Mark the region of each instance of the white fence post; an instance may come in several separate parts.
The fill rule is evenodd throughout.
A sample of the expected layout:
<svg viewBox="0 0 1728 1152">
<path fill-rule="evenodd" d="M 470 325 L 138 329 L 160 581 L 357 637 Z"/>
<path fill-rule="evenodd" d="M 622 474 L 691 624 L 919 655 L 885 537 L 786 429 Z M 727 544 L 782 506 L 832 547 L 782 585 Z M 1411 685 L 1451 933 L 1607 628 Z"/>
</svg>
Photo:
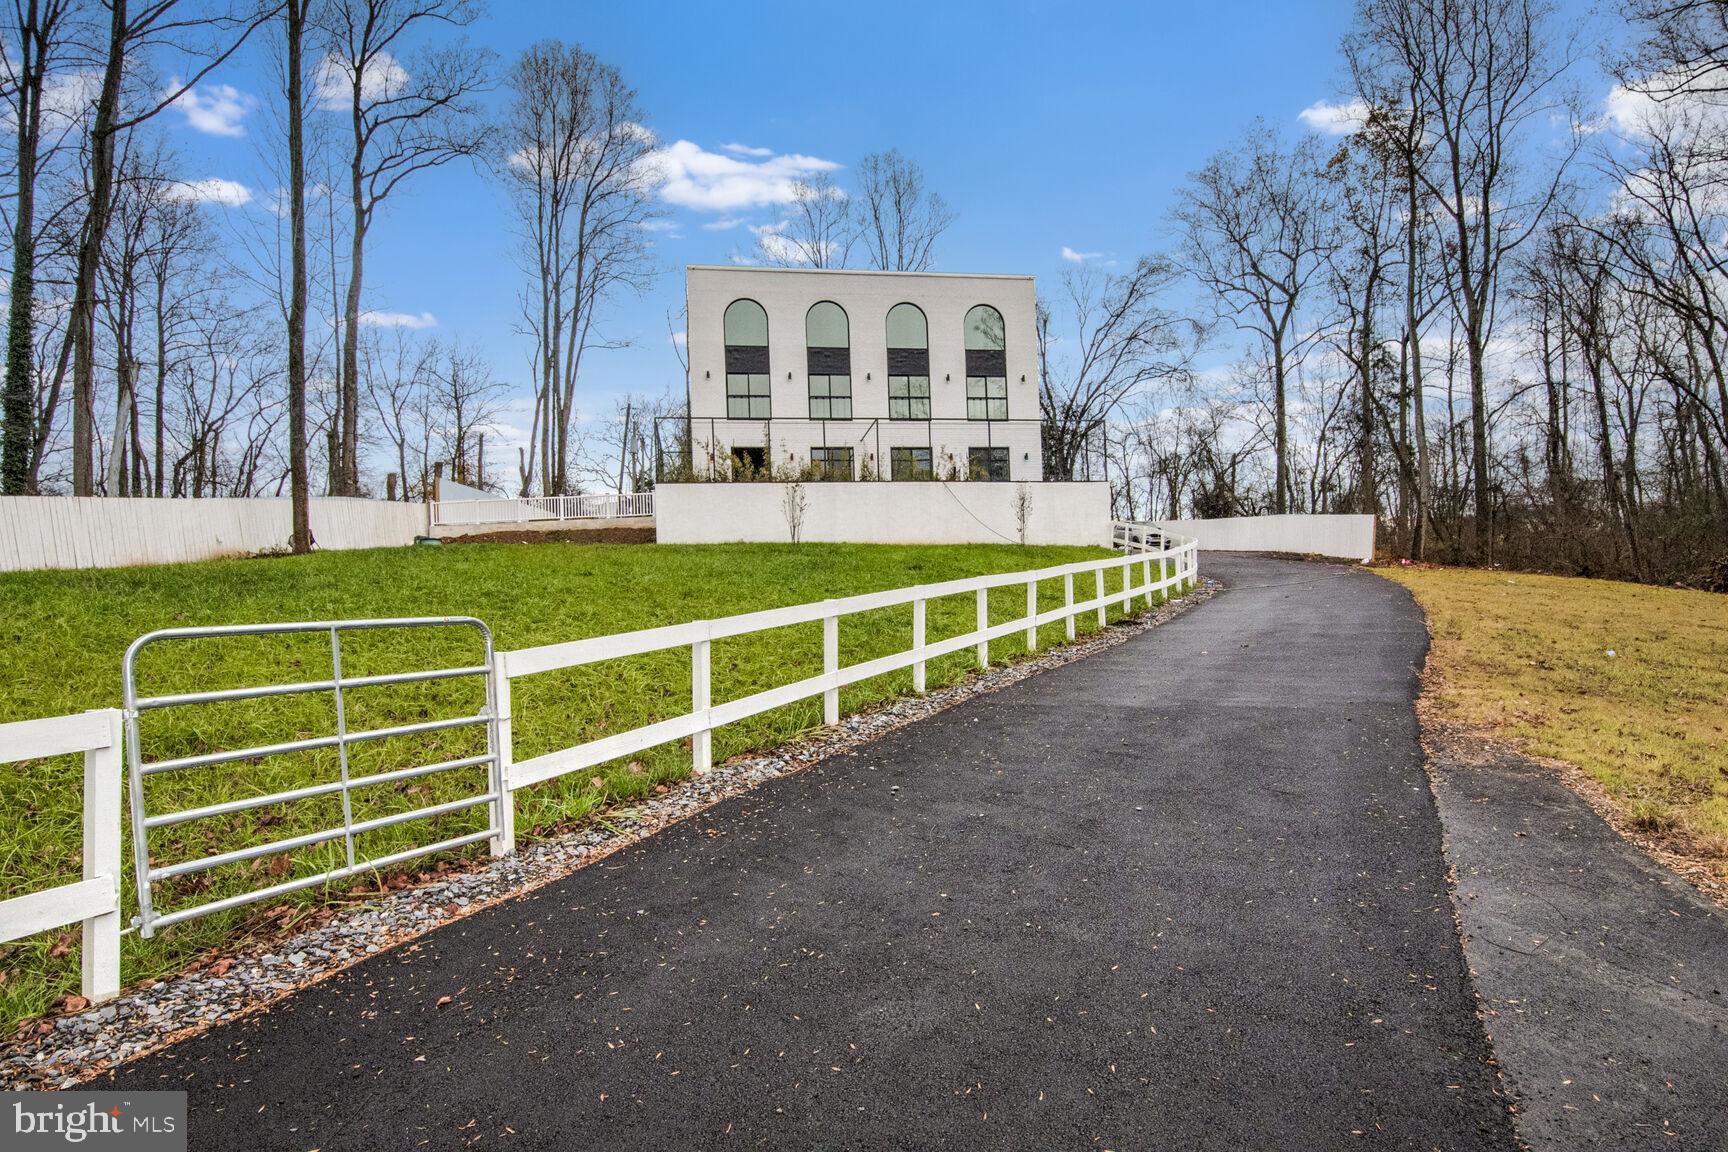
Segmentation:
<svg viewBox="0 0 1728 1152">
<path fill-rule="evenodd" d="M 1144 584 L 1146 605 L 1148 609 L 1154 607 L 1154 594 L 1152 583 L 1150 557 L 1142 559 L 1142 576 Z"/>
<path fill-rule="evenodd" d="M 1130 563 L 1124 563 L 1121 568 L 1122 579 L 1121 592 L 1121 597 L 1124 614 L 1131 614 L 1133 610 L 1133 597 L 1131 585 L 1131 571 L 1134 566 Z"/>
<path fill-rule="evenodd" d="M 976 629 L 981 632 L 988 628 L 988 589 L 981 588 L 976 591 Z M 979 642 L 976 649 L 978 665 L 982 669 L 987 668 L 989 664 L 989 645 L 987 639 Z"/>
<path fill-rule="evenodd" d="M 1036 621 L 1038 600 L 1036 580 L 1027 582 L 1027 616 L 1028 624 L 1026 632 L 1027 652 L 1036 652 L 1037 644 L 1037 625 Z"/>
<path fill-rule="evenodd" d="M 838 615 L 830 614 L 823 618 L 824 673 L 830 675 L 837 673 L 839 669 L 838 628 Z M 839 719 L 839 690 L 835 688 L 824 691 L 824 724 L 831 726 L 837 724 Z"/>
<path fill-rule="evenodd" d="M 711 707 L 711 640 L 703 639 L 692 644 L 692 712 L 702 713 Z M 708 771 L 713 764 L 712 743 L 712 726 L 705 724 L 692 735 L 693 771 L 698 774 Z"/>
<path fill-rule="evenodd" d="M 1064 591 L 1066 612 L 1065 617 L 1066 639 L 1071 642 L 1076 638 L 1076 618 L 1073 610 L 1074 602 L 1074 581 L 1072 573 L 1064 573 Z"/>
<path fill-rule="evenodd" d="M 121 787 L 123 758 L 122 715 L 118 710 L 107 710 L 110 739 L 106 748 L 87 750 L 84 755 L 83 874 L 86 881 L 106 875 L 114 885 L 114 902 L 110 911 L 85 919 L 82 924 L 81 975 L 82 994 L 93 1003 L 117 997 L 120 989 L 120 937 L 119 880 L 121 868 Z"/>
<path fill-rule="evenodd" d="M 77 881 L 0 900 L 0 944 L 81 922 L 81 992 L 92 1003 L 113 998 L 120 989 L 120 944 L 121 792 L 124 760 L 123 713 L 117 709 L 97 709 L 82 713 L 0 724 L 0 764 L 76 754 L 83 755 L 81 878 Z"/>
<path fill-rule="evenodd" d="M 1102 568 L 1094 569 L 1095 580 L 1095 597 L 1098 601 L 1097 614 L 1097 622 L 1100 629 L 1104 628 L 1107 623 L 1107 606 L 1105 602 L 1106 589 L 1104 572 Z"/>
<path fill-rule="evenodd" d="M 913 602 L 912 633 L 912 647 L 918 657 L 913 666 L 913 685 L 915 693 L 922 694 L 926 692 L 926 662 L 922 657 L 926 644 L 926 600 L 921 598 Z"/>
<path fill-rule="evenodd" d="M 514 852 L 515 831 L 514 820 L 514 795 L 509 781 L 513 755 L 511 694 L 510 681 L 506 667 L 507 653 L 494 652 L 490 691 L 495 716 L 494 729 L 494 751 L 496 759 L 494 775 L 498 796 L 494 814 L 494 827 L 498 830 L 489 845 L 493 857 L 506 856 Z"/>
</svg>

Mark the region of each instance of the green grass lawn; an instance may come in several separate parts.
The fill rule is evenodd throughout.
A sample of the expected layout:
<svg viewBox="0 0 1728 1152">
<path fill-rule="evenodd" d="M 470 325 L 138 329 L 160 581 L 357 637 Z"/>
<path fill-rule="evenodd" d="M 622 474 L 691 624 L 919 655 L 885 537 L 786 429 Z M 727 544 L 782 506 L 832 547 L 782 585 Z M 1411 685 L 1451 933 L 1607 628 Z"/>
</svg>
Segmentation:
<svg viewBox="0 0 1728 1152">
<path fill-rule="evenodd" d="M 823 545 L 647 546 L 552 544 L 455 544 L 115 570 L 0 574 L 1 719 L 23 719 L 120 704 L 122 653 L 134 638 L 158 628 L 274 621 L 470 614 L 485 621 L 504 650 L 988 573 L 1040 568 L 1108 554 L 1104 550 L 1001 545 L 930 547 Z M 514 753 L 518 760 L 689 710 L 689 652 L 680 649 L 514 681 Z M 81 763 L 69 757 L 0 767 L 0 898 L 71 880 L 80 872 Z M 147 695 L 329 678 L 329 641 L 305 635 L 173 642 L 145 649 L 139 689 Z M 333 696 L 319 694 L 150 711 L 140 725 L 147 760 L 333 733 Z M 687 742 L 538 786 L 516 798 L 518 836 L 544 835 L 689 775 Z M 333 749 L 171 772 L 147 779 L 147 812 L 178 809 L 336 778 Z M 151 833 L 156 863 L 188 859 L 341 824 L 340 797 L 325 797 L 177 825 Z M 816 623 L 719 641 L 712 648 L 715 704 L 821 672 L 821 625 Z M 0 946 L 0 1020 L 8 1024 L 41 1012 L 77 986 L 77 929 Z M 474 634 L 442 629 L 352 633 L 343 638 L 343 676 L 479 663 Z M 347 694 L 346 719 L 350 731 L 478 711 L 485 699 L 478 679 L 361 689 Z M 157 908 L 167 910 L 329 869 L 342 860 L 340 842 L 177 878 L 157 890 Z M 129 934 L 122 948 L 127 980 L 162 974 L 262 926 L 256 906 L 172 926 L 148 941 Z M 353 747 L 348 768 L 353 776 L 483 751 L 479 728 L 396 738 Z M 353 820 L 413 809 L 483 790 L 483 767 L 357 791 Z M 817 698 L 716 731 L 716 760 L 778 744 L 821 723 Z M 910 605 L 844 618 L 840 630 L 843 665 L 887 654 L 910 645 Z M 484 827 L 484 807 L 366 834 L 358 839 L 357 854 L 368 858 Z M 927 636 L 933 641 L 972 629 L 976 605 L 971 594 L 930 604 Z M 845 689 L 841 709 L 852 710 L 911 690 L 907 670 Z M 977 666 L 970 651 L 931 662 L 931 687 L 961 680 Z M 1024 586 L 993 590 L 990 619 L 999 623 L 1025 614 Z M 348 894 L 353 881 L 288 897 L 286 903 L 310 903 Z M 1025 654 L 1017 637 L 992 644 L 993 662 Z M 1043 608 L 1062 602 L 1059 579 L 1039 588 Z M 1059 623 L 1041 631 L 1040 647 L 1063 640 Z M 1091 578 L 1081 577 L 1075 598 L 1091 595 Z M 1078 622 L 1082 633 L 1097 627 L 1090 614 Z"/>
</svg>

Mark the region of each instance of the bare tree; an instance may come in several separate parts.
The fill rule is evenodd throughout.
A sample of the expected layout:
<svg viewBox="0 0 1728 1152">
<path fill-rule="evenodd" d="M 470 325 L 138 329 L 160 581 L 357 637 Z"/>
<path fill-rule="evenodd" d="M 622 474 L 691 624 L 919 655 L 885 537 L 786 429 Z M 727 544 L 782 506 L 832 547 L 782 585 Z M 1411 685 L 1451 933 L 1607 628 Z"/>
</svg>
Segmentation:
<svg viewBox="0 0 1728 1152">
<path fill-rule="evenodd" d="M 35 319 L 38 228 L 36 190 L 66 131 L 53 121 L 66 119 L 44 107 L 50 79 L 66 65 L 74 50 L 78 31 L 73 0 L 14 0 L 8 5 L 5 50 L 0 52 L 0 79 L 15 142 L 15 186 L 8 221 L 12 231 L 12 265 L 10 271 L 6 364 L 2 408 L 4 431 L 0 435 L 0 494 L 24 494 L 36 487 L 32 460 L 35 441 Z"/>
<path fill-rule="evenodd" d="M 1380 504 L 1375 449 L 1381 414 L 1375 384 L 1377 372 L 1386 365 L 1380 316 L 1393 286 L 1391 275 L 1402 241 L 1402 207 L 1396 185 L 1396 154 L 1380 149 L 1374 136 L 1364 133 L 1345 142 L 1328 165 L 1328 175 L 1338 187 L 1338 243 L 1328 255 L 1328 274 L 1339 322 L 1329 326 L 1334 347 L 1352 370 L 1356 397 L 1356 481 L 1351 505 L 1358 511 L 1379 514 Z M 1388 434 L 1394 431 L 1386 420 Z"/>
<path fill-rule="evenodd" d="M 643 226 L 655 218 L 653 153 L 655 144 L 635 94 L 617 70 L 577 45 L 546 40 L 527 49 L 509 73 L 510 101 L 500 132 L 502 156 L 496 168 L 509 187 L 523 238 L 523 262 L 531 280 L 523 301 L 524 322 L 533 335 L 536 403 L 531 439 L 535 442 L 543 491 L 554 494 L 570 491 L 576 391 L 584 353 L 599 340 L 597 322 L 604 305 L 621 293 L 641 291 L 652 278 L 653 268 Z M 529 457 L 521 471 L 521 492 L 531 490 L 536 461 Z"/>
<path fill-rule="evenodd" d="M 452 480 L 476 487 L 489 487 L 479 448 L 485 432 L 495 426 L 502 402 L 503 385 L 493 377 L 489 363 L 475 351 L 454 342 L 433 349 L 428 380 L 428 422 L 436 439 L 439 459 L 450 463 Z"/>
<path fill-rule="evenodd" d="M 1161 306 L 1158 298 L 1180 278 L 1182 272 L 1162 257 L 1142 258 L 1131 271 L 1118 277 L 1087 266 L 1064 274 L 1062 282 L 1066 298 L 1062 347 L 1073 346 L 1071 356 L 1053 348 L 1054 313 L 1049 304 L 1040 301 L 1036 325 L 1040 366 L 1040 404 L 1046 478 L 1072 480 L 1083 452 L 1130 397 L 1149 384 L 1184 380 L 1203 327 Z"/>
<path fill-rule="evenodd" d="M 1254 334 L 1264 347 L 1272 392 L 1275 468 L 1274 511 L 1288 512 L 1292 491 L 1288 437 L 1289 385 L 1306 350 L 1323 334 L 1316 325 L 1303 323 L 1304 310 L 1313 304 L 1309 287 L 1338 243 L 1329 183 L 1322 178 L 1322 158 L 1315 137 L 1305 136 L 1286 152 L 1276 132 L 1256 124 L 1237 147 L 1216 154 L 1181 190 L 1174 216 L 1180 230 L 1182 260 L 1190 274 L 1212 294 L 1221 312 L 1240 329 Z"/>
<path fill-rule="evenodd" d="M 935 244 L 957 217 L 939 194 L 926 188 L 922 167 L 894 149 L 865 156 L 858 166 L 857 222 L 870 267 L 881 270 L 921 272 L 935 267 Z"/>
<path fill-rule="evenodd" d="M 374 331 L 362 343 L 362 368 L 367 394 L 394 455 L 402 501 L 431 498 L 426 485 L 432 451 L 431 441 L 434 423 L 431 410 L 435 363 L 441 351 L 435 342 L 423 341 L 400 327 L 387 334 Z"/>
<path fill-rule="evenodd" d="M 1519 156 L 1537 130 L 1545 132 L 1556 114 L 1578 123 L 1565 82 L 1575 57 L 1571 43 L 1552 39 L 1553 10 L 1547 0 L 1360 0 L 1349 53 L 1376 89 L 1410 94 L 1412 113 L 1431 142 L 1425 163 L 1414 170 L 1425 196 L 1445 224 L 1449 298 L 1463 331 L 1470 386 L 1473 501 L 1479 545 L 1491 556 L 1487 345 L 1493 329 L 1500 277 L 1512 253 L 1540 226 L 1559 194 L 1564 176 L 1581 138 L 1575 134 L 1564 151 L 1533 177 L 1520 170 Z"/>
<path fill-rule="evenodd" d="M 477 0 L 328 0 L 315 9 L 318 39 L 326 53 L 314 76 L 321 105 L 346 114 L 349 128 L 347 187 L 349 218 L 348 281 L 344 297 L 337 460 L 332 461 L 331 491 L 358 496 L 360 427 L 359 330 L 362 320 L 366 242 L 380 206 L 406 181 L 425 171 L 480 152 L 487 135 L 476 99 L 488 82 L 491 53 L 460 41 L 434 46 L 417 45 L 419 34 L 469 25 L 478 14 Z"/>
<path fill-rule="evenodd" d="M 1621 82 L 1663 103 L 1675 98 L 1716 100 L 1728 95 L 1728 4 L 1720 0 L 1622 0 L 1620 7 L 1624 17 L 1640 35 L 1631 50 L 1614 62 L 1614 69 Z"/>
<path fill-rule="evenodd" d="M 274 10 L 267 0 L 215 0 L 203 5 L 184 0 L 147 0 L 134 6 L 132 0 L 103 0 L 109 16 L 101 84 L 95 101 L 87 141 L 91 171 L 87 213 L 78 249 L 71 314 L 73 401 L 73 494 L 89 495 L 94 493 L 95 347 L 96 285 L 114 199 L 116 143 L 120 136 L 162 112 L 229 57 Z M 122 86 L 127 73 L 156 51 L 188 60 L 187 78 L 157 96 L 144 98 L 133 107 L 122 108 Z"/>
<path fill-rule="evenodd" d="M 843 268 L 848 266 L 851 252 L 858 238 L 858 224 L 854 217 L 851 200 L 829 174 L 820 173 L 792 184 L 792 201 L 787 220 L 756 230 L 756 251 L 762 262 L 779 267 Z"/>
<path fill-rule="evenodd" d="M 306 327 L 309 292 L 305 160 L 304 48 L 310 0 L 284 0 L 286 131 L 290 233 L 290 288 L 286 322 L 287 351 L 286 368 L 289 479 L 292 516 L 290 547 L 296 554 L 309 552 L 313 544 L 310 526 L 310 486 L 306 433 Z"/>
</svg>

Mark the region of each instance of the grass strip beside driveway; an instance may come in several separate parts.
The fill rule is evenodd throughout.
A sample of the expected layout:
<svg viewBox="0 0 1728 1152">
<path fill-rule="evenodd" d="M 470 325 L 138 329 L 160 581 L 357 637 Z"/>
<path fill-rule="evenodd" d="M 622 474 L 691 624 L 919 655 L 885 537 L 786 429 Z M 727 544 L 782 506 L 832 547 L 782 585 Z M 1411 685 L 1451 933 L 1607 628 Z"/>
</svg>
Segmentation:
<svg viewBox="0 0 1728 1152">
<path fill-rule="evenodd" d="M 1728 878 L 1728 597 L 1706 592 L 1591 579 L 1458 568 L 1386 567 L 1376 570 L 1409 588 L 1427 615 L 1432 642 L 1428 663 L 1435 718 L 1498 735 L 1525 752 L 1574 764 L 1594 780 L 1630 827 L 1701 863 L 1718 879 Z"/>
</svg>

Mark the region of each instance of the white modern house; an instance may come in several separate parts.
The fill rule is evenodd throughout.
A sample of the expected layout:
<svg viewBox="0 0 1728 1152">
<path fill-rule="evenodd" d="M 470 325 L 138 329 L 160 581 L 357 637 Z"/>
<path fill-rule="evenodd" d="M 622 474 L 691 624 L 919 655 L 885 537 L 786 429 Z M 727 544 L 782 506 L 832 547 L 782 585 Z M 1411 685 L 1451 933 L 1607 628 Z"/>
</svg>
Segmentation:
<svg viewBox="0 0 1728 1152">
<path fill-rule="evenodd" d="M 1034 280 L 1029 276 L 793 269 L 695 265 L 687 267 L 687 322 L 691 467 L 701 476 L 746 475 L 811 466 L 829 480 L 1042 481 Z"/>
</svg>

